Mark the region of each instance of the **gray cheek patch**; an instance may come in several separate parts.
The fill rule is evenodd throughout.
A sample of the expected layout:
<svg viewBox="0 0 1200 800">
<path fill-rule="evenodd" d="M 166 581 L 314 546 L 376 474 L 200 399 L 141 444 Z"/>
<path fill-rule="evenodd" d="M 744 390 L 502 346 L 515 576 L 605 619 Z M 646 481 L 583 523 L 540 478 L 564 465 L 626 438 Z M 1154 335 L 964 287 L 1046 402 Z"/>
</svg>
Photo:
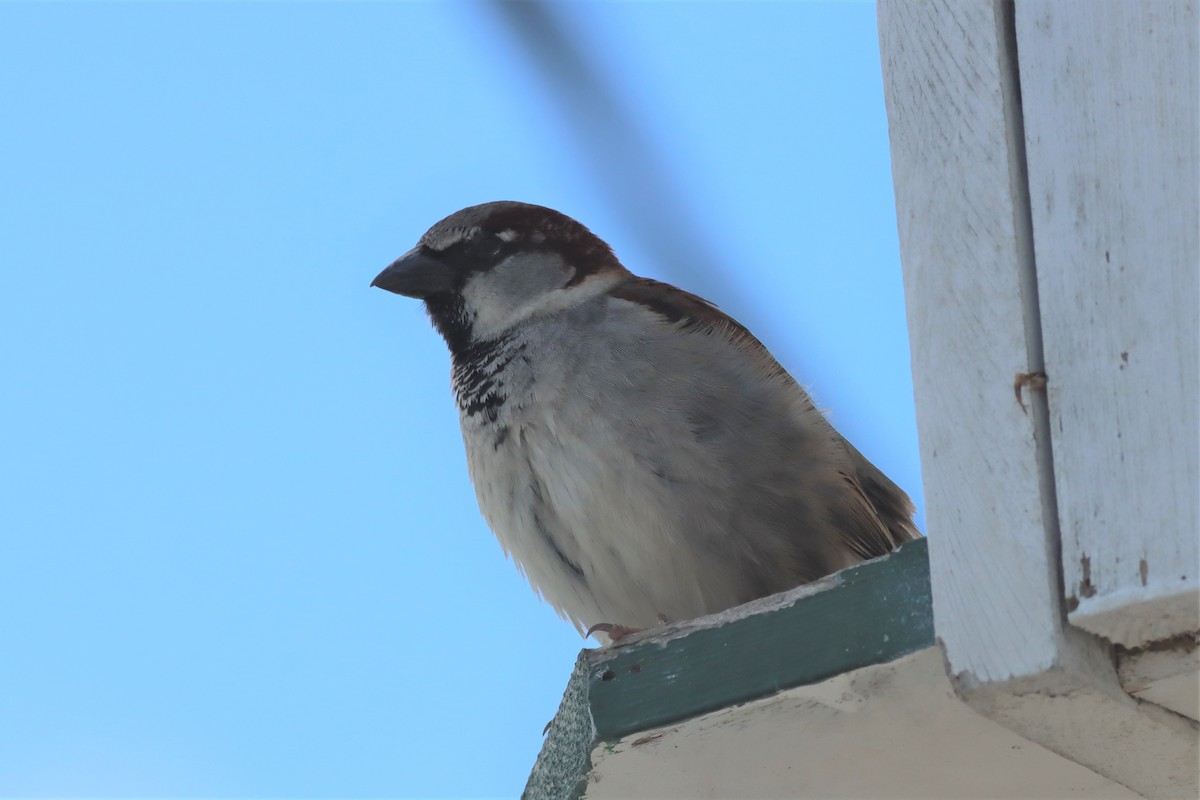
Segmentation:
<svg viewBox="0 0 1200 800">
<path fill-rule="evenodd" d="M 566 264 L 558 254 L 549 252 L 527 253 L 512 255 L 488 270 L 472 275 L 461 292 L 466 307 L 476 314 L 474 331 L 475 335 L 491 335 L 505 330 L 537 311 L 547 303 L 552 303 L 556 295 L 569 282 L 575 271 L 573 267 Z"/>
<path fill-rule="evenodd" d="M 563 287 L 574 274 L 574 269 L 564 263 L 560 255 L 549 252 L 515 254 L 495 266 L 490 272 L 499 290 L 513 299 L 516 304 L 522 304 L 544 293 Z"/>
</svg>

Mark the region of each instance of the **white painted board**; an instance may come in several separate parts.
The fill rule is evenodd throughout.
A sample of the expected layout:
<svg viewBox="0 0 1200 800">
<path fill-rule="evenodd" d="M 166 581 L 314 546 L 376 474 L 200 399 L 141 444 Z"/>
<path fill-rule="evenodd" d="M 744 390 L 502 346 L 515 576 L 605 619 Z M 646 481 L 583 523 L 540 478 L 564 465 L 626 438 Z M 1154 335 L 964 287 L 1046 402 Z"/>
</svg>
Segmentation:
<svg viewBox="0 0 1200 800">
<path fill-rule="evenodd" d="M 1200 122 L 1200 27 L 1194 1 L 1078 2 L 1024 0 L 1016 4 L 1016 26 L 1036 263 L 1051 418 L 1054 472 L 1062 538 L 1064 579 L 1070 622 L 1128 647 L 1200 629 Z"/>
<path fill-rule="evenodd" d="M 1151 703 L 1136 703 L 1121 689 L 1107 643 L 1067 623 L 1059 545 L 1056 455 L 1046 388 L 1032 381 L 1017 397 L 1018 378 L 1044 370 L 1039 274 L 1042 264 L 1035 257 L 1021 93 L 1023 85 L 1014 5 L 1003 0 L 879 0 L 879 26 L 926 498 L 934 621 L 955 689 L 977 712 L 1146 796 L 1197 796 L 1194 778 L 1200 743 L 1194 723 Z M 1137 728 L 1159 741 L 1144 758 L 1128 759 L 1118 734 Z M 1063 3 L 1064 13 L 1108 4 Z M 1025 81 L 1055 80 L 1054 74 L 1030 75 Z M 1120 490 L 1107 484 L 1094 491 Z"/>
<path fill-rule="evenodd" d="M 1022 239 L 1019 174 L 1022 168 L 1001 68 L 1005 44 L 993 0 L 880 0 L 878 14 L 926 506 L 935 625 L 953 672 L 981 685 L 1042 672 L 1060 661 L 1060 622 L 1057 557 L 1047 531 L 1033 415 L 1022 408 L 1013 394 L 1014 377 L 1037 367 L 1031 366 L 1021 270 L 1030 243 Z"/>
</svg>

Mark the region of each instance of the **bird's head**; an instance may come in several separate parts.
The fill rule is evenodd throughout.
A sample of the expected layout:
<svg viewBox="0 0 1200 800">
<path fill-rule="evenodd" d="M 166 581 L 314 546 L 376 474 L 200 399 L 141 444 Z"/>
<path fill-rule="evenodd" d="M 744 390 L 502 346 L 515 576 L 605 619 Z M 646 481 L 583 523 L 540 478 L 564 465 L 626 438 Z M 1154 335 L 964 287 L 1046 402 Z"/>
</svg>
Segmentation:
<svg viewBox="0 0 1200 800">
<path fill-rule="evenodd" d="M 455 354 L 474 343 L 498 338 L 533 318 L 562 311 L 605 291 L 628 276 L 606 243 L 575 220 L 549 208 L 511 201 L 499 201 L 465 208 L 438 222 L 423 235 L 416 246 L 387 267 L 372 281 L 372 285 L 395 293 L 423 300 L 434 324 Z"/>
</svg>

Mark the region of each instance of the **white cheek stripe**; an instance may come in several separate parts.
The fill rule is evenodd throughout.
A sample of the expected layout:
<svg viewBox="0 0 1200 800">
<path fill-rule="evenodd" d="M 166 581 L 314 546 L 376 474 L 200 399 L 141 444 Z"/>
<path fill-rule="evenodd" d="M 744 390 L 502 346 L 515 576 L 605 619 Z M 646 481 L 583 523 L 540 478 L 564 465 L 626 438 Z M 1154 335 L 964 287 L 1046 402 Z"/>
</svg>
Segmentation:
<svg viewBox="0 0 1200 800">
<path fill-rule="evenodd" d="M 477 315 L 472 322 L 472 336 L 477 339 L 492 338 L 517 324 L 536 315 L 550 315 L 565 310 L 608 291 L 626 279 L 627 275 L 617 271 L 613 271 L 587 277 L 577 285 L 545 292 L 517 307 L 498 314 L 488 314 L 483 310 L 495 306 L 494 299 L 491 303 L 485 293 L 469 284 L 464 288 L 463 296 L 469 308 L 475 310 Z"/>
</svg>

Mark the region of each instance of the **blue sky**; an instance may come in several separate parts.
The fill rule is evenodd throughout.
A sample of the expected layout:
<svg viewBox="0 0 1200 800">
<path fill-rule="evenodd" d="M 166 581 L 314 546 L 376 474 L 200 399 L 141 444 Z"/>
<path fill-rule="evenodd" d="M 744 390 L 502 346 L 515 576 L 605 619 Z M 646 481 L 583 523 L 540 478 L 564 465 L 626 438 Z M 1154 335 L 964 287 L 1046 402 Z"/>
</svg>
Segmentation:
<svg viewBox="0 0 1200 800">
<path fill-rule="evenodd" d="M 261 4 L 0 5 L 0 97 L 6 120 L 0 158 L 0 212 L 4 289 L 0 294 L 0 637 L 0 796 L 511 797 L 520 792 L 579 649 L 586 644 L 528 589 L 481 520 L 466 473 L 443 345 L 416 302 L 367 288 L 371 278 L 441 216 L 476 202 L 513 198 L 560 208 L 608 240 L 629 268 L 704 294 L 745 323 L 810 390 L 846 436 L 921 502 L 912 391 L 873 4 L 619 4 L 558 7 L 582 55 L 603 77 L 630 123 L 619 127 L 534 57 L 493 6 L 465 4 Z"/>
</svg>

